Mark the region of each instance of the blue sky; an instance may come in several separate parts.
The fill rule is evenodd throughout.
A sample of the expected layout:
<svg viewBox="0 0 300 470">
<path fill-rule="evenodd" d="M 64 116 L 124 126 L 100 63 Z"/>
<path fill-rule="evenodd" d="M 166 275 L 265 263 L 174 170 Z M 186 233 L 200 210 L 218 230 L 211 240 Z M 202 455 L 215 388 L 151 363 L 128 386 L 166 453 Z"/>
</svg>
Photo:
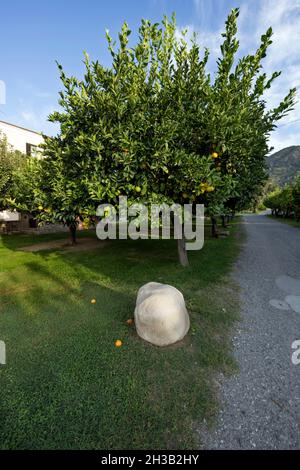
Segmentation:
<svg viewBox="0 0 300 470">
<path fill-rule="evenodd" d="M 50 134 L 56 133 L 57 128 L 47 121 L 48 114 L 58 107 L 57 103 L 60 86 L 55 60 L 61 63 L 68 74 L 81 76 L 83 71 L 82 58 L 85 49 L 93 59 L 98 59 L 105 64 L 109 63 L 105 40 L 105 29 L 109 29 L 112 36 L 116 37 L 122 23 L 125 19 L 134 33 L 137 29 L 141 18 L 160 21 L 163 15 L 176 11 L 178 31 L 187 27 L 190 35 L 195 30 L 201 45 L 209 47 L 211 51 L 209 67 L 213 72 L 215 60 L 219 52 L 219 47 L 226 17 L 231 8 L 240 6 L 239 35 L 243 53 L 253 52 L 258 45 L 260 35 L 272 24 L 274 31 L 274 42 L 264 63 L 266 71 L 282 70 L 282 75 L 266 98 L 269 106 L 275 105 L 293 85 L 300 88 L 300 0 L 101 0 L 26 0 L 1 0 L 0 55 L 0 81 L 5 82 L 6 94 L 6 103 L 0 105 L 0 120 L 4 120 Z M 300 145 L 300 107 L 298 104 L 295 109 L 279 126 L 272 136 L 271 143 L 276 150 L 291 145 Z"/>
</svg>

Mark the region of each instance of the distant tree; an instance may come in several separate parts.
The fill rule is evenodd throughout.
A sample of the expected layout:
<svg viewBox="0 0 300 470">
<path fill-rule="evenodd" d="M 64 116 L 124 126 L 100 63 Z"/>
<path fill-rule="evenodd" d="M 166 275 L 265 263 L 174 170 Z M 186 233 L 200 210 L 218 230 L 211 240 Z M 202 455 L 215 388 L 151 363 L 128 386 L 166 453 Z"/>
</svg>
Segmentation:
<svg viewBox="0 0 300 470">
<path fill-rule="evenodd" d="M 264 202 L 265 200 L 268 196 L 270 194 L 276 190 L 278 186 L 276 181 L 272 178 L 268 178 L 267 180 L 262 183 L 260 187 L 257 188 L 257 192 L 252 198 L 249 208 L 251 210 L 255 213 L 258 210 L 265 209 Z"/>
<path fill-rule="evenodd" d="M 265 198 L 264 202 L 265 206 L 271 209 L 273 215 L 287 218 L 288 217 L 294 218 L 299 221 L 300 217 L 300 171 L 296 176 L 291 184 L 287 185 L 282 189 L 278 187 Z"/>
<path fill-rule="evenodd" d="M 294 209 L 294 213 L 296 220 L 300 221 L 300 171 L 299 171 L 294 179 L 292 187 L 292 193 Z"/>
<path fill-rule="evenodd" d="M 54 223 L 60 223 L 65 225 L 69 228 L 72 245 L 76 243 L 76 232 L 78 221 L 83 219 L 86 212 L 86 207 L 82 203 L 88 195 L 83 193 L 84 189 L 80 183 L 80 179 L 76 182 L 71 180 L 70 176 L 65 173 L 66 169 L 57 155 L 54 159 L 49 156 L 43 159 L 29 158 L 25 166 L 15 171 L 13 181 L 10 192 L 10 197 L 7 201 L 10 207 L 23 212 L 31 213 L 38 220 L 39 224 Z M 92 213 L 90 208 L 88 214 Z"/>
<path fill-rule="evenodd" d="M 6 202 L 8 208 L 18 210 L 19 212 L 31 214 L 37 218 L 40 216 L 42 206 L 39 199 L 39 195 L 42 185 L 42 181 L 43 177 L 41 169 L 41 160 L 31 157 L 27 157 L 25 160 L 23 165 L 14 169 L 13 174 L 12 182 Z"/>
<path fill-rule="evenodd" d="M 20 152 L 13 149 L 13 147 L 8 143 L 7 138 L 0 130 L 0 210 L 7 209 L 7 199 L 9 196 L 13 183 L 13 175 L 16 170 L 23 167 L 26 161 L 26 156 Z"/>
</svg>

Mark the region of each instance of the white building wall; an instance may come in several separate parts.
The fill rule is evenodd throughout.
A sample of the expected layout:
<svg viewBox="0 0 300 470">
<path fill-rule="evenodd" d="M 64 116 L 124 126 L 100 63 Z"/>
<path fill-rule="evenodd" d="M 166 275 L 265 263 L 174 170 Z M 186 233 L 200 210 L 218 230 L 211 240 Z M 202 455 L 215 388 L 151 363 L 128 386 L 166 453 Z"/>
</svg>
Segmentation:
<svg viewBox="0 0 300 470">
<path fill-rule="evenodd" d="M 20 219 L 20 214 L 16 211 L 13 212 L 8 210 L 3 210 L 5 211 L 0 212 L 0 222 L 15 221 L 19 221 Z"/>
<path fill-rule="evenodd" d="M 7 123 L 3 121 L 0 121 L 0 131 L 5 134 L 10 145 L 12 145 L 15 149 L 20 151 L 26 154 L 26 143 L 34 146 L 39 146 L 43 141 L 43 137 L 39 133 L 17 126 Z"/>
</svg>

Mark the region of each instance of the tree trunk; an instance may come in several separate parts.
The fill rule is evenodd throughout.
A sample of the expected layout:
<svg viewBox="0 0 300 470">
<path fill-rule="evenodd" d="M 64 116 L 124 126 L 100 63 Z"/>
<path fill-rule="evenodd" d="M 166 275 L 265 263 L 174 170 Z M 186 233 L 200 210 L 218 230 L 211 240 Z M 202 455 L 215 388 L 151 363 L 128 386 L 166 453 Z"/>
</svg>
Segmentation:
<svg viewBox="0 0 300 470">
<path fill-rule="evenodd" d="M 188 257 L 187 255 L 185 239 L 183 238 L 177 240 L 178 248 L 178 252 L 180 264 L 185 267 L 189 265 Z"/>
<path fill-rule="evenodd" d="M 228 216 L 222 215 L 221 217 L 222 223 L 222 227 L 224 228 L 228 228 Z"/>
<path fill-rule="evenodd" d="M 77 226 L 71 225 L 69 227 L 71 243 L 72 245 L 76 245 L 77 241 L 76 234 L 77 236 L 77 232 L 76 227 Z"/>
<path fill-rule="evenodd" d="M 216 217 L 212 216 L 211 217 L 211 221 L 212 225 L 211 230 L 211 234 L 213 238 L 217 238 L 218 236 L 217 226 L 217 222 Z"/>
</svg>

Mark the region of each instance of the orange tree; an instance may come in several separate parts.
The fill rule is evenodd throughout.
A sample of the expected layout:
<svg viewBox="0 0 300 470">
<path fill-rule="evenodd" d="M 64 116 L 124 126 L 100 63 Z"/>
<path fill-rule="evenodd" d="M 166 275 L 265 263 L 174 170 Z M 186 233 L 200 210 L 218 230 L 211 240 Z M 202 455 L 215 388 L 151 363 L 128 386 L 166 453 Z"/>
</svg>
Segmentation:
<svg viewBox="0 0 300 470">
<path fill-rule="evenodd" d="M 232 175 L 234 182 L 234 189 L 224 204 L 225 212 L 245 209 L 249 207 L 267 178 L 265 157 L 269 150 L 268 140 L 270 133 L 275 127 L 276 122 L 284 116 L 292 108 L 295 101 L 295 89 L 290 90 L 287 96 L 274 109 L 268 110 L 263 95 L 265 91 L 271 87 L 273 81 L 279 76 L 281 72 L 275 72 L 268 78 L 265 73 L 261 72 L 263 60 L 271 43 L 272 31 L 270 27 L 261 38 L 261 43 L 256 52 L 237 59 L 239 43 L 236 37 L 237 31 L 237 21 L 239 10 L 234 8 L 227 19 L 223 42 L 215 80 L 210 89 L 211 93 L 206 113 L 207 121 L 205 127 L 208 133 L 207 140 L 215 154 L 215 163 L 218 170 L 224 175 Z"/>
<path fill-rule="evenodd" d="M 84 215 L 94 216 L 97 205 L 101 202 L 117 203 L 118 195 L 126 195 L 129 201 L 180 203 L 199 200 L 204 202 L 203 196 L 223 187 L 228 178 L 220 175 L 214 165 L 212 158 L 199 152 L 193 142 L 188 127 L 194 111 L 188 108 L 192 98 L 198 102 L 199 109 L 205 106 L 205 88 L 209 84 L 204 72 L 207 56 L 200 60 L 198 46 L 194 43 L 190 52 L 184 42 L 180 43 L 175 39 L 175 21 L 168 22 L 165 18 L 162 28 L 147 21 L 142 22 L 138 44 L 132 48 L 128 46 L 130 31 L 125 23 L 119 36 L 120 47 L 116 51 L 112 39 L 107 35 L 109 49 L 112 57 L 112 66 L 106 69 L 98 62 L 92 62 L 85 56 L 86 73 L 83 81 L 66 75 L 59 64 L 61 80 L 64 86 L 60 101 L 62 111 L 53 113 L 49 119 L 60 123 L 61 133 L 53 138 L 45 138 L 43 169 L 45 175 L 38 202 L 44 209 L 39 217 L 45 221 L 67 221 L 75 228 L 78 218 Z M 185 246 L 179 244 L 182 264 L 187 264 Z M 68 205 L 64 204 L 68 195 Z"/>
<path fill-rule="evenodd" d="M 208 51 L 201 54 L 195 37 L 189 46 L 184 37 L 177 38 L 175 19 L 163 19 L 162 26 L 143 20 L 139 32 L 139 37 L 134 47 L 129 44 L 130 30 L 125 22 L 119 35 L 118 48 L 107 32 L 108 47 L 111 55 L 111 67 L 105 67 L 85 55 L 85 74 L 82 80 L 67 76 L 59 64 L 63 90 L 60 94 L 61 111 L 52 113 L 49 120 L 60 123 L 59 136 L 45 138 L 42 186 L 34 194 L 41 210 L 40 218 L 45 221 L 62 221 L 70 226 L 74 239 L 78 218 L 94 215 L 99 202 L 117 203 L 118 195 L 126 195 L 130 202 L 204 203 L 208 215 L 214 217 L 231 209 L 246 207 L 265 177 L 264 158 L 268 150 L 268 137 L 275 124 L 293 105 L 294 90 L 273 110 L 267 111 L 262 95 L 279 73 L 274 73 L 270 79 L 260 72 L 261 62 L 271 41 L 271 29 L 262 38 L 261 45 L 255 54 L 241 58 L 234 68 L 234 63 L 239 44 L 236 38 L 238 10 L 234 9 L 228 17 L 216 77 L 212 80 L 206 70 Z M 178 242 L 181 264 L 188 264 L 184 242 Z"/>
</svg>

